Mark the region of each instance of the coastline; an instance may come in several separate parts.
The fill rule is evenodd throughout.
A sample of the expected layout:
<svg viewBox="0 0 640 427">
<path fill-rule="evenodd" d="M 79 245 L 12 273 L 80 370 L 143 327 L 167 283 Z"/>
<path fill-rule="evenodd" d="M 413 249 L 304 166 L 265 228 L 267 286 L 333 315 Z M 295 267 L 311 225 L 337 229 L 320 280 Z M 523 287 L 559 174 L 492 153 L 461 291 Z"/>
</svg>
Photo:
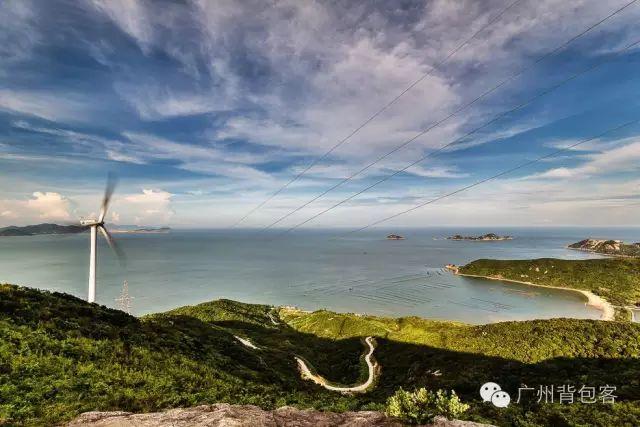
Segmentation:
<svg viewBox="0 0 640 427">
<path fill-rule="evenodd" d="M 577 248 L 573 248 L 567 245 L 565 248 L 571 250 L 583 252 L 602 256 L 603 257 L 618 258 L 622 258 L 631 259 L 638 258 L 637 256 L 621 254 L 616 254 L 599 252 L 591 249 Z"/>
<path fill-rule="evenodd" d="M 607 321 L 613 321 L 615 317 L 615 310 L 613 305 L 605 299 L 597 295 L 590 291 L 572 288 L 537 284 L 535 283 L 493 276 L 485 276 L 460 273 L 458 267 L 446 267 L 453 272 L 453 274 L 465 277 L 479 278 L 507 282 L 523 284 L 531 286 L 539 287 L 572 291 L 582 294 L 587 300 L 586 304 L 595 308 L 601 311 L 601 315 L 600 320 Z"/>
</svg>

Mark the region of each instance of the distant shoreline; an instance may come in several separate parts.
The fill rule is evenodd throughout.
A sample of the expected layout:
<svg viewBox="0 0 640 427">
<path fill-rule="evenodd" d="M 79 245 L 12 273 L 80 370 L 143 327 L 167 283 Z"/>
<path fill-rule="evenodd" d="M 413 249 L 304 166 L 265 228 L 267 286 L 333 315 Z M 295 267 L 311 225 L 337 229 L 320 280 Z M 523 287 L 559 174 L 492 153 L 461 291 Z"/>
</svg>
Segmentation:
<svg viewBox="0 0 640 427">
<path fill-rule="evenodd" d="M 513 240 L 513 237 L 508 235 L 502 236 L 498 235 L 494 233 L 487 233 L 487 234 L 476 236 L 465 236 L 458 234 L 446 238 L 447 240 L 460 241 L 468 241 L 485 242 L 500 241 Z"/>
<path fill-rule="evenodd" d="M 594 307 L 602 312 L 600 320 L 607 321 L 613 321 L 615 317 L 615 310 L 613 305 L 605 299 L 597 295 L 590 291 L 572 288 L 557 286 L 543 285 L 530 282 L 503 278 L 501 277 L 476 275 L 470 274 L 460 273 L 458 267 L 448 267 L 454 274 L 459 276 L 477 278 L 522 284 L 530 286 L 541 287 L 545 288 L 565 290 L 577 292 L 586 297 L 587 301 L 587 305 Z"/>
<path fill-rule="evenodd" d="M 632 258 L 630 259 L 638 258 L 637 256 L 621 254 L 599 252 L 595 250 L 588 249 L 582 248 L 573 248 L 568 245 L 564 248 L 568 249 L 581 252 L 590 253 L 603 256 L 603 257 L 624 258 Z"/>
</svg>

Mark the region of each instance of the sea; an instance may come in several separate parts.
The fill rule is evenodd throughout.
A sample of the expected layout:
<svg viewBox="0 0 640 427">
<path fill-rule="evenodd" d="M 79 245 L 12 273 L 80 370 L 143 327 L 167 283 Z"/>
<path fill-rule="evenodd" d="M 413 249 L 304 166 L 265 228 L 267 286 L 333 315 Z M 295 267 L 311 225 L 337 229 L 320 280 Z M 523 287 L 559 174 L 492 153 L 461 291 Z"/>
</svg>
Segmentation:
<svg viewBox="0 0 640 427">
<path fill-rule="evenodd" d="M 591 228 L 565 227 L 527 228 L 456 228 L 378 228 L 347 236 L 341 229 L 299 230 L 284 235 L 276 230 L 266 233 L 246 229 L 224 230 L 175 229 L 165 234 L 114 234 L 115 239 L 126 254 L 126 266 L 121 266 L 103 239 L 99 240 L 97 303 L 112 307 L 121 307 L 116 300 L 123 293 L 123 283 L 127 281 L 131 314 L 142 315 L 223 298 L 247 302 L 296 307 L 306 310 L 324 309 L 393 317 L 413 315 L 433 319 L 451 320 L 477 324 L 502 321 L 560 317 L 599 318 L 601 312 L 585 304 L 585 298 L 576 292 L 543 288 L 504 282 L 455 276 L 443 267 L 450 263 L 461 265 L 480 258 L 521 259 L 552 257 L 567 259 L 599 258 L 598 255 L 567 249 L 566 245 L 589 237 L 640 241 L 640 228 Z M 89 234 L 53 235 L 0 238 L 0 281 L 71 294 L 84 299 L 87 294 Z M 513 240 L 495 241 L 453 241 L 445 238 L 454 234 L 479 235 L 489 232 L 513 236 Z M 405 240 L 386 240 L 389 233 L 401 234 Z"/>
</svg>

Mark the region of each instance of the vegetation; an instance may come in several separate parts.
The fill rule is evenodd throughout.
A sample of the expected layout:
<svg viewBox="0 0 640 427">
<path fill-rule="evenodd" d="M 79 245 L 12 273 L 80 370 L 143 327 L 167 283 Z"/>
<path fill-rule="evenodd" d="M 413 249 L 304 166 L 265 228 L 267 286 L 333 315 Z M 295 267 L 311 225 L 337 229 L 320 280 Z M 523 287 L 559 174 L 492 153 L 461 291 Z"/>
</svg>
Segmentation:
<svg viewBox="0 0 640 427">
<path fill-rule="evenodd" d="M 455 419 L 460 417 L 469 409 L 469 405 L 462 403 L 455 392 L 448 393 L 442 390 L 434 392 L 421 388 L 413 392 L 409 392 L 400 388 L 394 395 L 390 397 L 387 403 L 386 413 L 390 416 L 411 424 L 420 424 L 431 423 L 436 416 L 443 416 L 449 419 Z"/>
<path fill-rule="evenodd" d="M 452 390 L 470 408 L 460 417 L 504 426 L 565 425 L 640 425 L 640 324 L 568 319 L 510 322 L 476 326 L 414 318 L 391 319 L 324 312 L 310 313 L 221 300 L 138 318 L 65 295 L 0 284 L 0 424 L 53 425 L 90 410 L 121 410 L 142 412 L 217 402 L 259 405 L 266 409 L 287 405 L 338 411 L 364 409 L 384 410 L 387 401 L 400 389 Z M 495 381 L 514 396 L 521 384 L 616 386 L 617 404 L 565 405 L 537 403 L 534 397 L 503 410 L 482 402 L 477 390 L 485 381 Z M 293 355 L 311 361 L 319 374 L 336 383 L 353 384 L 367 377 L 362 361 L 361 337 L 374 335 L 378 344 L 374 354 L 383 371 L 375 388 L 367 394 L 347 396 L 328 391 L 300 377 Z M 234 337 L 250 339 L 260 350 L 247 348 Z"/>
<path fill-rule="evenodd" d="M 29 236 L 47 234 L 71 234 L 80 233 L 86 231 L 88 227 L 72 225 L 67 226 L 47 223 L 20 227 L 16 226 L 12 226 L 0 228 L 0 236 Z"/>
<path fill-rule="evenodd" d="M 321 389 L 300 379 L 295 362 L 288 349 L 295 349 L 310 358 L 320 371 L 335 373 L 335 379 L 356 380 L 359 372 L 359 356 L 363 349 L 358 339 L 340 343 L 310 337 L 299 333 L 288 335 L 285 329 L 280 335 L 275 328 L 256 327 L 256 317 L 265 312 L 266 307 L 222 301 L 193 307 L 194 316 L 185 316 L 186 309 L 139 319 L 118 311 L 88 303 L 71 296 L 0 284 L 0 419 L 14 424 L 53 425 L 89 410 L 125 410 L 137 412 L 155 411 L 165 408 L 220 402 L 258 405 L 264 408 L 274 408 L 285 404 L 345 410 L 358 407 L 353 400 Z M 257 352 L 244 347 L 233 335 L 253 337 L 259 334 L 260 347 L 272 346 L 273 350 Z M 207 313 L 217 313 L 209 322 Z"/>
<path fill-rule="evenodd" d="M 624 242 L 617 240 L 606 240 L 586 239 L 579 242 L 568 245 L 568 248 L 609 255 L 632 257 L 640 257 L 640 243 L 625 244 Z"/>
<path fill-rule="evenodd" d="M 496 260 L 482 259 L 474 261 L 460 268 L 459 273 L 530 282 L 541 285 L 564 287 L 591 291 L 617 306 L 634 305 L 640 306 L 640 259 L 626 258 L 578 260 L 565 260 L 548 258 L 529 260 Z"/>
</svg>

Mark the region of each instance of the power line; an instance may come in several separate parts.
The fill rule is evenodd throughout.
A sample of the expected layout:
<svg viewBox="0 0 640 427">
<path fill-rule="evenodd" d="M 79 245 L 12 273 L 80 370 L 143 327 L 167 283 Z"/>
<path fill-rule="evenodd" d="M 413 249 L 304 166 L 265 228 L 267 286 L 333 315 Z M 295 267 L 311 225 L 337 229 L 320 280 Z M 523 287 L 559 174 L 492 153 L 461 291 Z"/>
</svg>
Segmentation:
<svg viewBox="0 0 640 427">
<path fill-rule="evenodd" d="M 313 160 L 306 168 L 293 177 L 293 178 L 262 202 L 251 210 L 233 225 L 233 228 L 237 226 L 300 178 L 321 161 L 328 157 L 334 151 L 345 143 L 352 137 L 395 103 L 414 87 L 420 83 L 434 71 L 441 66 L 466 45 L 487 28 L 498 20 L 509 10 L 517 4 L 525 0 L 516 0 L 511 3 L 486 24 L 454 49 L 442 60 L 435 65 L 431 67 L 429 71 L 413 82 L 389 102 L 377 111 L 361 124 L 322 155 Z"/>
<path fill-rule="evenodd" d="M 262 229 L 263 231 L 269 229 L 300 210 L 364 172 L 370 168 L 413 142 L 433 129 L 469 107 L 511 81 L 515 79 L 545 59 L 555 54 L 576 40 L 638 1 L 639 0 L 632 0 L 596 23 L 591 25 L 581 32 L 553 50 L 543 55 L 530 65 L 521 69 L 508 77 L 495 86 L 481 94 L 470 102 L 457 109 L 446 117 L 434 123 L 427 128 L 367 165 L 351 175 L 343 179 L 317 196 L 294 209 Z M 293 227 L 294 229 L 334 208 L 380 183 L 380 182 L 373 185 L 330 208 Z M 388 179 L 414 165 L 414 163 L 407 167 L 395 172 L 386 179 Z M 440 151 L 456 141 L 444 146 L 429 155 L 432 155 Z M 427 155 L 416 164 L 430 156 Z M 477 129 L 464 137 L 466 137 L 478 130 Z"/>
<path fill-rule="evenodd" d="M 343 234 L 337 237 L 344 237 L 367 229 L 374 226 L 421 208 L 430 204 L 480 185 L 487 182 L 527 167 L 544 160 L 570 150 L 580 145 L 597 139 L 603 136 L 634 124 L 640 122 L 640 119 L 633 120 L 609 129 L 593 137 L 581 141 L 555 151 L 551 153 L 523 163 L 494 175 L 448 193 L 387 217 L 369 224 L 365 226 Z M 637 45 L 640 41 L 635 43 Z"/>
</svg>

